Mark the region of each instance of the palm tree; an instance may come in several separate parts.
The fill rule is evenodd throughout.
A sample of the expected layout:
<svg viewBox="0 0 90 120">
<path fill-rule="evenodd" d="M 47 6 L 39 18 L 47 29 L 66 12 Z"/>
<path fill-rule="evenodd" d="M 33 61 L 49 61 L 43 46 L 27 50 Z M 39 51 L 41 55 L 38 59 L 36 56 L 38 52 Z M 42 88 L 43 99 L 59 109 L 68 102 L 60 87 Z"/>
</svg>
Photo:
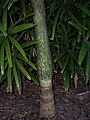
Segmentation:
<svg viewBox="0 0 90 120">
<path fill-rule="evenodd" d="M 54 102 L 52 86 L 52 63 L 50 50 L 48 36 L 47 32 L 46 17 L 45 11 L 44 0 L 31 0 L 34 12 L 35 13 L 34 20 L 37 26 L 35 27 L 36 39 L 40 40 L 39 41 L 39 44 L 37 46 L 37 56 L 38 54 L 37 58 L 38 74 L 40 85 L 40 116 L 42 119 L 42 117 L 46 118 L 50 118 L 54 116 L 55 116 L 55 111 Z"/>
</svg>

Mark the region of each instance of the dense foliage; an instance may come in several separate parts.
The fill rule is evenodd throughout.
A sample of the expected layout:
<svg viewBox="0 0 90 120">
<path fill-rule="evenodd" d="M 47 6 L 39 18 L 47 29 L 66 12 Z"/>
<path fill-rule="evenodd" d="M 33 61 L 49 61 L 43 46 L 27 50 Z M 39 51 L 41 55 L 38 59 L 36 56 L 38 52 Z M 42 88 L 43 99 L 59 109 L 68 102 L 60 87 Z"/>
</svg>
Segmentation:
<svg viewBox="0 0 90 120">
<path fill-rule="evenodd" d="M 59 66 L 59 70 L 60 69 L 63 76 L 64 85 L 66 92 L 69 88 L 69 82 L 71 78 L 76 81 L 75 82 L 75 86 L 77 87 L 77 82 L 78 76 L 82 76 L 86 81 L 87 84 L 90 77 L 90 61 L 89 63 L 90 55 L 90 2 L 87 0 L 45 0 L 45 5 L 47 16 L 48 35 L 52 54 L 53 67 L 53 71 L 56 72 L 57 70 L 57 66 Z M 32 12 L 32 8 L 31 4 L 29 0 L 18 0 L 20 1 L 14 0 L 1 0 L 0 5 L 0 59 L 0 84 L 5 80 L 7 80 L 8 85 L 7 90 L 8 92 L 12 92 L 12 87 L 13 81 L 15 81 L 19 92 L 21 94 L 21 90 L 23 75 L 21 74 L 24 74 L 28 79 L 32 79 L 38 84 L 37 80 L 35 77 L 33 73 L 37 70 L 36 65 L 36 59 L 34 62 L 33 53 L 35 56 L 36 50 L 36 49 L 35 45 L 38 44 L 38 40 L 35 40 L 34 33 L 34 29 L 35 25 L 32 18 L 33 18 L 34 13 Z"/>
<path fill-rule="evenodd" d="M 0 69 L 1 67 L 0 74 L 0 83 L 1 83 L 5 80 L 7 80 L 7 85 L 8 83 L 7 90 L 8 92 L 12 92 L 13 81 L 15 80 L 19 93 L 20 95 L 22 90 L 23 74 L 30 80 L 32 79 L 35 80 L 35 77 L 32 73 L 33 69 L 37 70 L 37 69 L 34 63 L 32 63 L 32 55 L 33 57 L 32 50 L 34 53 L 35 44 L 39 42 L 33 38 L 35 37 L 32 36 L 33 27 L 34 29 L 35 25 L 33 22 L 32 17 L 33 16 L 32 9 L 29 8 L 31 7 L 29 4 L 26 10 L 25 1 L 23 0 L 20 2 L 16 2 L 16 0 L 12 1 L 9 1 L 3 0 L 0 5 L 0 26 Z M 38 84 L 38 83 L 36 80 L 35 82 Z"/>
<path fill-rule="evenodd" d="M 49 33 L 50 42 L 52 54 L 53 63 L 55 71 L 57 70 L 57 64 L 60 66 L 61 72 L 63 76 L 64 85 L 66 92 L 69 88 L 69 85 L 71 77 L 75 82 L 75 87 L 77 87 L 77 81 L 79 76 L 82 76 L 85 80 L 87 84 L 90 77 L 90 61 L 89 63 L 90 57 L 90 2 L 87 0 L 64 0 L 52 0 L 48 2 L 47 2 L 46 6 L 47 14 L 48 34 Z"/>
</svg>

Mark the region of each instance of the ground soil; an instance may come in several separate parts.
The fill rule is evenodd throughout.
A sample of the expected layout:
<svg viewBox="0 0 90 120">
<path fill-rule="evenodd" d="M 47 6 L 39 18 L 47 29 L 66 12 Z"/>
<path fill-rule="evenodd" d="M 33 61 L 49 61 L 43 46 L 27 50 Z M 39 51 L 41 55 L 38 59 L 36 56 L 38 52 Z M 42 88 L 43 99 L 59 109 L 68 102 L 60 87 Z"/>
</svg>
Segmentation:
<svg viewBox="0 0 90 120">
<path fill-rule="evenodd" d="M 73 80 L 71 81 L 71 85 L 69 91 L 67 92 L 64 91 L 63 85 L 62 78 L 60 75 L 56 75 L 54 79 L 53 80 L 54 85 L 53 87 L 55 100 L 56 116 L 53 118 L 48 120 L 90 120 L 90 90 L 83 80 L 80 78 L 78 81 L 78 87 L 79 88 L 75 89 Z M 33 82 L 31 82 L 27 80 L 26 83 L 26 89 L 24 90 L 22 95 L 19 95 L 16 90 L 15 92 L 11 94 L 6 92 L 6 84 L 2 85 L 2 86 L 0 89 L 0 120 L 40 120 L 39 113 L 39 104 L 40 100 L 39 95 L 39 87 Z"/>
</svg>

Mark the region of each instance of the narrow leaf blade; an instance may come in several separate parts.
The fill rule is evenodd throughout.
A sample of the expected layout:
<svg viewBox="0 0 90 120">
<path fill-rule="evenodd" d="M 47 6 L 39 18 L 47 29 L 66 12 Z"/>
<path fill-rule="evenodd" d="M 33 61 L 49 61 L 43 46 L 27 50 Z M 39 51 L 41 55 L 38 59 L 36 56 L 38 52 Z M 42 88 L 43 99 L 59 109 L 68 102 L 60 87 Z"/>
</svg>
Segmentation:
<svg viewBox="0 0 90 120">
<path fill-rule="evenodd" d="M 18 49 L 25 59 L 27 62 L 28 60 L 24 51 L 19 43 L 11 36 L 9 36 L 10 41 L 14 44 L 14 46 Z"/>
<path fill-rule="evenodd" d="M 63 80 L 64 88 L 66 92 L 69 90 L 69 74 L 68 70 L 65 70 L 63 74 Z"/>
<path fill-rule="evenodd" d="M 80 4 L 75 5 L 84 12 L 90 17 L 90 10 L 87 8 L 85 8 L 87 7 Z"/>
<path fill-rule="evenodd" d="M 85 43 L 86 42 L 83 42 L 81 48 L 79 55 L 78 62 L 78 63 L 80 66 L 83 61 L 86 55 L 87 51 L 87 47 Z"/>
<path fill-rule="evenodd" d="M 31 80 L 31 78 L 27 71 L 26 70 L 16 58 L 15 61 L 17 65 L 17 66 L 28 79 Z"/>
<path fill-rule="evenodd" d="M 7 35 L 6 31 L 5 31 L 3 26 L 1 22 L 0 23 L 0 29 L 2 32 L 4 36 L 8 36 Z"/>
<path fill-rule="evenodd" d="M 25 48 L 32 45 L 39 43 L 39 41 L 37 40 L 34 40 L 30 41 L 26 41 L 22 44 L 21 45 L 22 48 Z"/>
<path fill-rule="evenodd" d="M 21 93 L 21 84 L 19 83 L 21 83 L 19 79 L 18 74 L 15 63 L 14 62 L 13 68 L 13 72 L 15 79 L 16 83 L 19 93 L 20 95 Z"/>
<path fill-rule="evenodd" d="M 12 72 L 11 68 L 8 66 L 7 77 L 8 87 L 7 88 L 7 92 L 12 92 L 12 80 L 11 76 Z"/>
<path fill-rule="evenodd" d="M 0 60 L 1 62 L 0 61 L 1 65 L 1 74 L 4 75 L 4 42 L 1 46 L 1 51 Z"/>
<path fill-rule="evenodd" d="M 35 24 L 28 23 L 24 23 L 24 24 L 16 26 L 16 27 L 11 28 L 8 30 L 9 34 L 16 34 L 17 33 L 25 30 L 36 26 Z"/>
<path fill-rule="evenodd" d="M 86 72 L 86 82 L 87 84 L 90 76 L 90 52 L 89 50 L 87 55 L 87 59 Z"/>
<path fill-rule="evenodd" d="M 11 55 L 12 51 L 10 49 L 10 44 L 8 39 L 6 37 L 5 40 L 5 44 L 6 54 L 8 61 L 10 67 L 12 67 L 12 53 Z"/>
<path fill-rule="evenodd" d="M 27 61 L 22 57 L 24 56 L 19 55 L 18 58 L 22 60 L 29 65 L 34 69 L 37 70 L 36 66 L 29 60 Z"/>
</svg>

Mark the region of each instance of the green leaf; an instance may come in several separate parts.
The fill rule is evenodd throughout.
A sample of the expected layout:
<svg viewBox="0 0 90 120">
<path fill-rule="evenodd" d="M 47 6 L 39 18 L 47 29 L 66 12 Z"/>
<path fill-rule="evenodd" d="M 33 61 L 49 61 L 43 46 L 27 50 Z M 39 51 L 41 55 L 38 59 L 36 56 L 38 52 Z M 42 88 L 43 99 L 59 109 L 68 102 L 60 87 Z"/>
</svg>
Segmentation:
<svg viewBox="0 0 90 120">
<path fill-rule="evenodd" d="M 39 43 L 39 41 L 37 40 L 34 40 L 30 41 L 26 41 L 23 43 L 21 45 L 22 48 L 25 48 L 32 45 Z"/>
<path fill-rule="evenodd" d="M 4 44 L 2 44 L 1 47 L 1 53 L 0 57 L 1 63 L 0 61 L 1 65 L 1 74 L 4 75 Z"/>
<path fill-rule="evenodd" d="M 76 73 L 83 77 L 84 79 L 85 77 L 85 71 L 82 66 L 75 65 L 75 73 Z"/>
<path fill-rule="evenodd" d="M 54 38 L 55 32 L 58 20 L 61 12 L 62 8 L 59 8 L 57 12 L 56 16 L 53 23 L 55 24 L 53 24 L 52 33 L 52 41 Z"/>
<path fill-rule="evenodd" d="M 11 52 L 10 47 L 9 40 L 6 38 L 4 39 L 5 43 L 6 54 L 8 61 L 10 67 L 12 67 L 12 50 Z"/>
<path fill-rule="evenodd" d="M 0 29 L 5 37 L 7 36 L 7 35 L 6 31 L 5 31 L 3 26 L 1 22 L 0 23 Z"/>
<path fill-rule="evenodd" d="M 20 95 L 21 93 L 21 80 L 19 78 L 18 74 L 15 63 L 13 65 L 13 72 L 15 79 L 16 83 L 19 93 Z"/>
<path fill-rule="evenodd" d="M 25 0 L 22 0 L 21 2 L 23 10 L 24 18 L 26 15 L 26 9 Z"/>
<path fill-rule="evenodd" d="M 8 10 L 10 10 L 10 9 L 14 3 L 15 2 L 18 0 L 10 0 L 9 4 L 8 5 Z"/>
<path fill-rule="evenodd" d="M 66 60 L 63 66 L 62 65 L 62 69 L 61 73 L 63 73 L 66 68 L 68 64 L 69 59 L 69 55 L 68 57 L 67 55 Z"/>
<path fill-rule="evenodd" d="M 68 52 L 66 51 L 61 52 L 59 55 L 57 55 L 54 61 L 55 62 L 56 62 Z"/>
<path fill-rule="evenodd" d="M 12 78 L 11 77 L 12 73 L 12 69 L 8 66 L 7 76 L 7 80 L 8 84 L 7 92 L 12 92 Z"/>
<path fill-rule="evenodd" d="M 3 0 L 3 8 L 5 8 L 9 2 L 9 0 Z"/>
<path fill-rule="evenodd" d="M 6 81 L 7 74 L 3 74 L 5 75 L 3 77 L 0 73 L 0 83 L 2 83 L 5 79 Z"/>
<path fill-rule="evenodd" d="M 36 66 L 30 61 L 29 60 L 27 61 L 22 57 L 24 56 L 18 55 L 19 60 L 20 59 L 29 65 L 34 69 L 37 70 Z"/>
<path fill-rule="evenodd" d="M 5 38 L 4 35 L 0 35 L 0 44 L 2 44 L 2 40 L 3 42 Z"/>
<path fill-rule="evenodd" d="M 17 38 L 18 43 L 22 38 L 25 33 L 25 31 L 23 32 L 19 35 L 19 37 L 14 38 L 16 39 Z"/>
<path fill-rule="evenodd" d="M 90 41 L 83 41 L 86 43 L 87 47 L 87 49 L 88 47 L 90 51 Z"/>
<path fill-rule="evenodd" d="M 8 9 L 9 11 L 12 6 L 14 4 L 11 2 L 10 1 L 8 5 Z"/>
<path fill-rule="evenodd" d="M 71 17 L 73 21 L 77 23 L 77 25 L 86 30 L 88 30 L 86 27 L 81 24 L 78 20 L 72 13 L 70 10 L 71 9 L 66 9 L 66 11 L 68 14 L 69 16 L 70 14 L 70 18 Z"/>
<path fill-rule="evenodd" d="M 39 86 L 39 82 L 35 75 L 33 73 L 29 72 L 30 75 L 33 81 Z"/>
<path fill-rule="evenodd" d="M 58 6 L 54 6 L 50 11 L 50 12 L 47 17 L 47 21 L 49 21 L 50 18 L 56 10 L 57 10 Z"/>
<path fill-rule="evenodd" d="M 10 41 L 14 44 L 14 46 L 18 49 L 25 59 L 27 62 L 28 60 L 24 51 L 21 46 L 14 38 L 15 37 L 9 36 Z"/>
<path fill-rule="evenodd" d="M 80 50 L 78 60 L 78 64 L 81 65 L 81 64 L 85 58 L 87 51 L 87 46 L 85 42 L 83 42 Z"/>
<path fill-rule="evenodd" d="M 66 43 L 67 47 L 69 47 L 68 35 L 68 31 L 62 21 L 60 19 L 61 27 L 61 32 L 62 38 Z"/>
<path fill-rule="evenodd" d="M 17 33 L 25 30 L 36 26 L 35 24 L 27 23 L 23 23 L 25 24 L 17 25 L 19 26 L 9 28 L 8 33 L 11 34 L 16 34 Z"/>
<path fill-rule="evenodd" d="M 31 78 L 26 70 L 16 58 L 15 61 L 17 65 L 17 66 L 28 79 L 31 80 Z"/>
<path fill-rule="evenodd" d="M 78 35 L 77 40 L 79 44 L 81 38 L 82 32 L 80 31 L 78 31 Z"/>
<path fill-rule="evenodd" d="M 86 9 L 86 6 L 80 4 L 76 4 L 76 6 L 84 12 L 90 17 L 90 11 L 87 7 Z"/>
<path fill-rule="evenodd" d="M 69 21 L 68 23 L 80 31 L 81 31 L 81 27 L 79 26 L 77 26 L 79 25 L 73 22 L 74 21 Z"/>
<path fill-rule="evenodd" d="M 71 78 L 73 78 L 74 74 L 75 65 L 74 64 L 74 59 L 71 55 L 70 57 L 70 66 L 71 70 L 70 68 L 71 72 Z"/>
<path fill-rule="evenodd" d="M 21 18 L 14 23 L 11 27 L 14 27 L 15 26 L 22 21 L 28 18 L 29 18 L 29 17 L 34 15 L 34 13 L 32 13 L 28 15 L 22 18 Z"/>
<path fill-rule="evenodd" d="M 19 81 L 19 88 L 20 86 L 19 94 L 21 94 L 22 90 L 22 83 L 21 74 L 18 68 L 17 70 Z"/>
<path fill-rule="evenodd" d="M 87 55 L 87 59 L 86 72 L 86 82 L 87 84 L 90 76 L 90 50 L 89 50 Z"/>
<path fill-rule="evenodd" d="M 7 5 L 3 10 L 3 27 L 6 32 L 7 29 L 7 9 L 8 11 Z"/>
<path fill-rule="evenodd" d="M 69 90 L 69 78 L 70 80 L 69 75 L 69 71 L 67 70 L 65 70 L 63 74 L 63 80 L 64 88 L 66 92 Z"/>
<path fill-rule="evenodd" d="M 89 40 L 90 35 L 90 31 L 89 30 L 84 38 L 84 40 L 85 42 Z"/>
</svg>

